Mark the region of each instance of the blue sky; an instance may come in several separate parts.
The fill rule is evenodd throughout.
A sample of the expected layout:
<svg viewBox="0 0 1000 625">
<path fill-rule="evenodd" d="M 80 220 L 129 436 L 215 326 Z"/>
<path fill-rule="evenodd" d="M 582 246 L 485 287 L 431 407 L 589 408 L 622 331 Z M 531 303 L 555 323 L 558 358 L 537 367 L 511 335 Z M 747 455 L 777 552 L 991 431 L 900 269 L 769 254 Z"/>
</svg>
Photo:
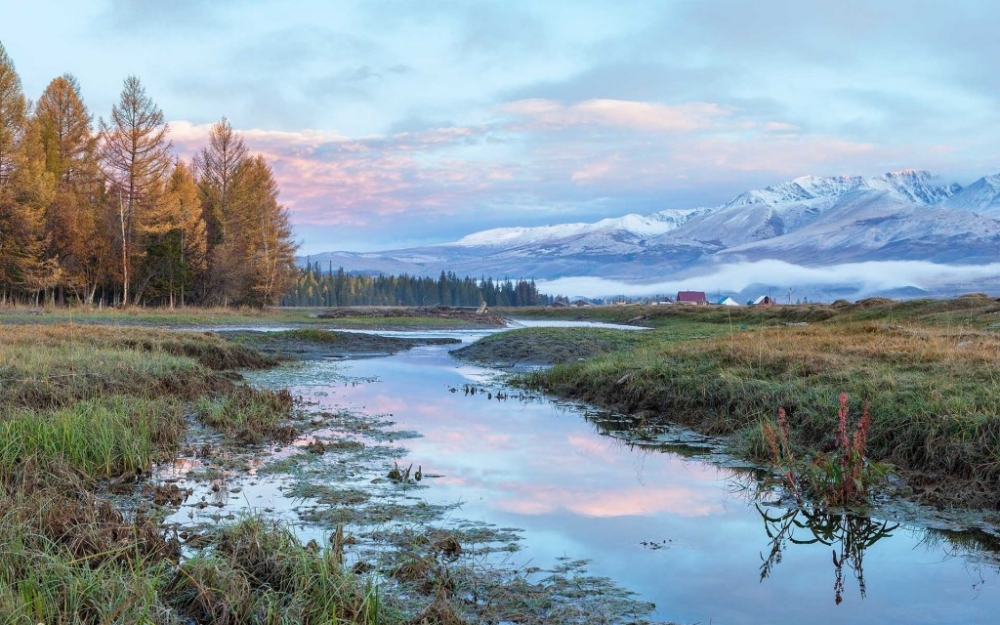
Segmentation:
<svg viewBox="0 0 1000 625">
<path fill-rule="evenodd" d="M 804 175 L 871 175 L 907 168 L 926 169 L 963 184 L 998 171 L 1000 76 L 994 69 L 1000 56 L 1000 2 L 978 1 L 613 0 L 458 1 L 165 0 L 0 0 L 0 39 L 15 64 L 28 97 L 37 98 L 51 79 L 68 71 L 76 76 L 94 118 L 108 115 L 127 75 L 137 75 L 170 122 L 172 140 L 182 156 L 203 146 L 209 125 L 224 115 L 274 167 L 304 253 L 337 250 L 372 250 L 448 241 L 489 227 L 540 225 L 722 203 L 741 191 Z"/>
</svg>

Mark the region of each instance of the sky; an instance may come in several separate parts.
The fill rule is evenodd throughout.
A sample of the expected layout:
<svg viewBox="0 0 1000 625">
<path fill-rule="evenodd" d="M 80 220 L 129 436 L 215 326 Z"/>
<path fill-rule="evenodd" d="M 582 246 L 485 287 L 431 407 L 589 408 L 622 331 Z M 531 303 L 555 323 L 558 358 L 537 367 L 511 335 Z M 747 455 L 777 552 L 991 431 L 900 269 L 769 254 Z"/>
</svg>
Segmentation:
<svg viewBox="0 0 1000 625">
<path fill-rule="evenodd" d="M 28 98 L 36 99 L 55 76 L 75 74 L 94 119 L 108 116 L 127 76 L 136 75 L 167 118 L 177 155 L 188 158 L 205 144 L 210 125 L 224 116 L 273 167 L 303 255 L 336 250 L 371 251 L 445 242 L 488 228 L 577 222 L 666 209 L 718 205 L 743 191 L 805 175 L 874 175 L 908 168 L 925 169 L 962 185 L 998 171 L 1000 74 L 994 70 L 1000 55 L 1000 4 L 992 0 L 753 0 L 356 0 L 45 0 L 0 0 L 0 41 L 13 61 Z"/>
</svg>

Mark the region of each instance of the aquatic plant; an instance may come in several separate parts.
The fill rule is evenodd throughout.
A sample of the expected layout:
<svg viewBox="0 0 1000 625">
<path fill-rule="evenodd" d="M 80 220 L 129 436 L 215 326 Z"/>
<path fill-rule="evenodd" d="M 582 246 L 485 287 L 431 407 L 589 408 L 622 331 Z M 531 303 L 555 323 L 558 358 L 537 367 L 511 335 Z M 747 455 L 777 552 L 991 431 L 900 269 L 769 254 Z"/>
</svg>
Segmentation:
<svg viewBox="0 0 1000 625">
<path fill-rule="evenodd" d="M 321 548 L 313 542 L 303 545 L 286 525 L 256 515 L 247 515 L 235 523 L 219 527 L 210 538 L 211 546 L 205 552 L 187 560 L 176 572 L 166 591 L 172 602 L 181 612 L 199 622 L 226 623 L 298 623 L 309 624 L 348 623 L 367 624 L 397 622 L 384 610 L 377 586 L 371 582 L 358 579 L 343 567 L 342 531 L 331 537 L 331 547 Z"/>
<path fill-rule="evenodd" d="M 771 465 L 783 484 L 801 504 L 804 497 L 823 507 L 839 507 L 862 506 L 868 504 L 878 488 L 884 483 L 890 468 L 887 464 L 875 462 L 868 458 L 866 449 L 871 421 L 868 402 L 864 405 L 862 415 L 855 425 L 853 432 L 849 434 L 849 421 L 848 394 L 840 393 L 835 448 L 828 452 L 818 452 L 797 456 L 793 450 L 788 419 L 784 406 L 779 408 L 776 422 L 762 421 L 761 428 L 763 438 L 771 452 Z"/>
<path fill-rule="evenodd" d="M 221 397 L 211 398 L 202 396 L 195 405 L 195 414 L 203 423 L 222 431 L 236 440 L 247 443 L 259 443 L 268 437 L 288 438 L 294 435 L 294 428 L 283 424 L 290 415 L 294 401 L 290 393 L 284 389 L 277 391 L 247 387 L 236 387 L 233 391 Z"/>
</svg>

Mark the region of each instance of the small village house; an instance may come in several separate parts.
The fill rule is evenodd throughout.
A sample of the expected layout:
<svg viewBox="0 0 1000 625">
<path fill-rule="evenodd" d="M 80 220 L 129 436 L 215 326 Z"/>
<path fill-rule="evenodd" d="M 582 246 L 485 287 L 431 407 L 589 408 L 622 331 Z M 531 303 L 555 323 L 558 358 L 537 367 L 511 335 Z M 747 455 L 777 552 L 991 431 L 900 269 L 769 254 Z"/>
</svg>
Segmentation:
<svg viewBox="0 0 1000 625">
<path fill-rule="evenodd" d="M 695 291 L 681 291 L 677 293 L 676 303 L 682 305 L 707 305 L 708 301 L 705 292 Z"/>
<path fill-rule="evenodd" d="M 735 300 L 731 297 L 727 296 L 722 298 L 715 302 L 716 305 L 725 306 L 730 306 L 737 307 L 741 305 Z"/>
</svg>

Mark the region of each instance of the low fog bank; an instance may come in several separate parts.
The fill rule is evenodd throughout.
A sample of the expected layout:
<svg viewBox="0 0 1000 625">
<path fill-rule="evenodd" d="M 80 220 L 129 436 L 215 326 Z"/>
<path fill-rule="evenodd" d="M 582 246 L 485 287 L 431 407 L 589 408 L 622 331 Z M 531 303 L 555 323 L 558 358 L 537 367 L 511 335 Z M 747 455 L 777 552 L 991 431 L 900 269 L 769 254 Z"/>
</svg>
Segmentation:
<svg viewBox="0 0 1000 625">
<path fill-rule="evenodd" d="M 1000 263 L 981 265 L 945 265 L 919 261 L 876 261 L 820 267 L 808 267 L 775 260 L 753 262 L 705 268 L 697 275 L 679 275 L 675 278 L 654 282 L 628 282 L 589 277 L 571 277 L 537 281 L 538 289 L 545 294 L 592 298 L 675 296 L 681 290 L 705 291 L 709 298 L 731 296 L 742 304 L 761 295 L 769 295 L 780 303 L 807 301 L 819 302 L 880 296 L 901 299 L 920 297 L 947 297 L 969 292 L 1000 293 Z"/>
</svg>

